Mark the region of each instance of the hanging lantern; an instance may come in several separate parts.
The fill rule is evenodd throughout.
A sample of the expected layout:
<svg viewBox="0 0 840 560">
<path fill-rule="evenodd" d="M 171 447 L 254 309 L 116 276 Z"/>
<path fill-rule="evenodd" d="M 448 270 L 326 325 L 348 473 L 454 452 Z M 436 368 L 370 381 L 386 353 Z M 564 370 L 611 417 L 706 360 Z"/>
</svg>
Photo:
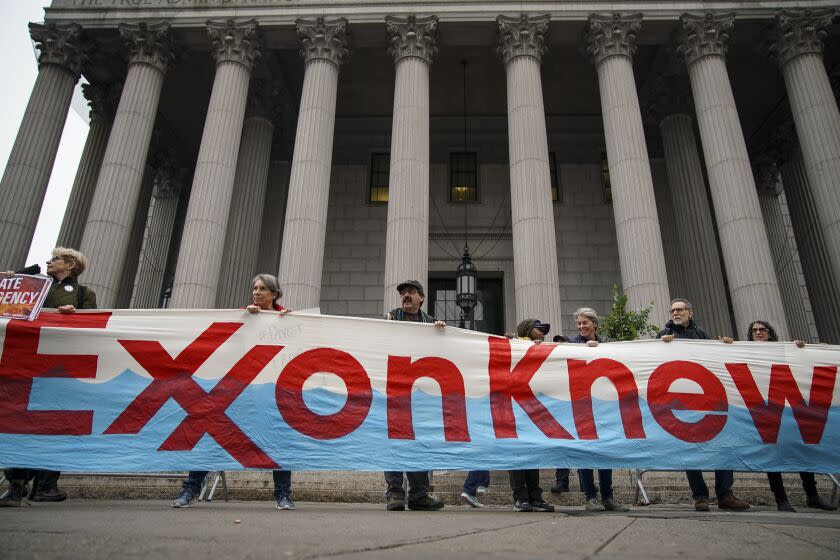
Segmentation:
<svg viewBox="0 0 840 560">
<path fill-rule="evenodd" d="M 465 245 L 461 262 L 458 267 L 456 273 L 456 303 L 464 312 L 465 317 L 468 317 L 477 304 L 477 270 L 471 259 L 469 252 L 469 248 Z"/>
</svg>

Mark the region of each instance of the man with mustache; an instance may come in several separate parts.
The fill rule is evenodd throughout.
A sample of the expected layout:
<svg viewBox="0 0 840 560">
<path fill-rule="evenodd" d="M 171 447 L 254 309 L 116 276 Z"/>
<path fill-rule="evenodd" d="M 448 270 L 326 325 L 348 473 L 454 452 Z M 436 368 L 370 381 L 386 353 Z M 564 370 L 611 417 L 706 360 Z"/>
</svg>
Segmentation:
<svg viewBox="0 0 840 560">
<path fill-rule="evenodd" d="M 401 307 L 395 309 L 387 314 L 386 320 L 409 321 L 424 323 L 432 323 L 439 328 L 445 328 L 446 322 L 438 321 L 421 310 L 425 297 L 423 285 L 418 280 L 408 280 L 396 286 L 401 298 Z M 407 505 L 410 510 L 429 511 L 439 510 L 444 507 L 444 503 L 429 496 L 429 472 L 425 471 L 405 472 L 409 485 L 409 489 Z M 405 509 L 406 503 L 406 497 L 403 485 L 403 471 L 385 471 L 385 477 L 388 487 L 386 495 L 387 501 L 387 511 L 401 511 Z"/>
</svg>

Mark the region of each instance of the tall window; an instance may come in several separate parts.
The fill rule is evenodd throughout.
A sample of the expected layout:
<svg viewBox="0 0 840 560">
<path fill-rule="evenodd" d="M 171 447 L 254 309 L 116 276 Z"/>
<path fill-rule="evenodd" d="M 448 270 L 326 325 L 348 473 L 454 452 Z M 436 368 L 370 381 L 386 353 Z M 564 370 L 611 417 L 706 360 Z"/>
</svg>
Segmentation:
<svg viewBox="0 0 840 560">
<path fill-rule="evenodd" d="M 612 193 L 611 189 L 609 165 L 607 155 L 604 151 L 601 158 L 601 178 L 604 195 L 604 201 L 607 205 L 612 203 Z"/>
<path fill-rule="evenodd" d="M 368 202 L 373 203 L 387 203 L 389 191 L 390 153 L 372 153 L 371 158 L 369 192 Z"/>
<path fill-rule="evenodd" d="M 477 169 L 475 152 L 454 152 L 450 154 L 450 202 L 455 203 L 469 203 L 478 201 Z"/>
<path fill-rule="evenodd" d="M 564 195 L 560 179 L 560 174 L 556 162 L 556 152 L 549 152 L 549 158 L 551 182 L 552 201 L 557 204 L 564 204 Z"/>
</svg>

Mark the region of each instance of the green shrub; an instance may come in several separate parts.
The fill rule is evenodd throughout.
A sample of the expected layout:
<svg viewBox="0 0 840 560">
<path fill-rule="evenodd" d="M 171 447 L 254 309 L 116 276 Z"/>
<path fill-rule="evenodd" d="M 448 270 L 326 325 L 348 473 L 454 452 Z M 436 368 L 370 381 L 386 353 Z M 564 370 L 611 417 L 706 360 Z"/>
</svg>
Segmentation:
<svg viewBox="0 0 840 560">
<path fill-rule="evenodd" d="M 649 317 L 653 307 L 653 303 L 638 311 L 626 310 L 628 296 L 615 285 L 612 290 L 613 298 L 613 305 L 609 314 L 601 318 L 599 333 L 609 341 L 630 341 L 642 338 L 651 338 L 657 334 L 659 327 L 649 323 Z"/>
</svg>

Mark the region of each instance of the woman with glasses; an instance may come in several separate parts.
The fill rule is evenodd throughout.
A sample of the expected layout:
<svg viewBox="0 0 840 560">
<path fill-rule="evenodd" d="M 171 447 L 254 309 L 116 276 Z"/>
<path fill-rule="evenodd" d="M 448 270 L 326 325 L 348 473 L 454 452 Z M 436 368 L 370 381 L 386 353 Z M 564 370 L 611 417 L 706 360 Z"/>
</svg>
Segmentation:
<svg viewBox="0 0 840 560">
<path fill-rule="evenodd" d="M 838 509 L 821 498 L 817 492 L 814 472 L 799 472 L 806 495 L 806 506 L 827 511 L 833 511 Z M 795 508 L 790 503 L 783 482 L 782 473 L 776 472 L 768 472 L 767 477 L 776 501 L 778 511 L 795 512 Z M 766 321 L 758 320 L 753 322 L 748 326 L 747 341 L 766 342 L 778 342 L 778 336 L 774 328 Z M 795 340 L 795 345 L 801 349 L 806 344 L 800 340 Z"/>
</svg>

